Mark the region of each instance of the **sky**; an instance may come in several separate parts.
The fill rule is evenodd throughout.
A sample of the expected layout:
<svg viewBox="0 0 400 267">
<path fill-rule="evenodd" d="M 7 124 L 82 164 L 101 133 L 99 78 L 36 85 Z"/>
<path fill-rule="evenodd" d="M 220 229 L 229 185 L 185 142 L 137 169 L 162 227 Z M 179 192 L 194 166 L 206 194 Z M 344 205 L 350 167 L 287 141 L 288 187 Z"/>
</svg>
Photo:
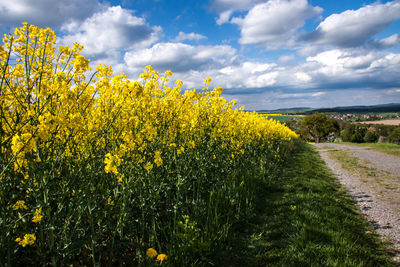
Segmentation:
<svg viewBox="0 0 400 267">
<path fill-rule="evenodd" d="M 10 33 L 24 21 L 42 27 L 49 27 L 57 32 L 57 45 L 71 45 L 76 42 L 84 45 L 83 53 L 90 61 L 92 66 L 102 63 L 112 66 L 115 74 L 124 73 L 132 80 L 138 80 L 146 65 L 150 65 L 160 73 L 170 69 L 174 74 L 172 78 L 182 80 L 184 89 L 200 89 L 204 86 L 203 78 L 212 77 L 211 87 L 223 86 L 223 96 L 229 100 L 236 99 L 239 107 L 244 105 L 247 110 L 264 110 L 295 107 L 327 107 L 400 103 L 400 0 L 388 1 L 348 0 L 208 0 L 201 1 L 181 0 L 33 0 L 0 0 L 0 35 Z"/>
</svg>

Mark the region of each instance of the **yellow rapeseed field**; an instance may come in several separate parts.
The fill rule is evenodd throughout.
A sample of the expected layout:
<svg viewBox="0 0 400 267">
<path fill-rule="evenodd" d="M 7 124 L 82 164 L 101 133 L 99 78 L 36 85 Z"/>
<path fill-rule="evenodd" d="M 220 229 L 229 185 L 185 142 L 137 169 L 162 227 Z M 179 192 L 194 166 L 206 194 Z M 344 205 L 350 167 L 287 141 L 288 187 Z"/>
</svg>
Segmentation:
<svg viewBox="0 0 400 267">
<path fill-rule="evenodd" d="M 0 260 L 11 265 L 25 264 L 28 259 L 33 263 L 50 262 L 55 265 L 117 263 L 156 263 L 148 257 L 148 249 L 154 247 L 168 253 L 157 255 L 160 263 L 177 262 L 194 253 L 201 253 L 212 248 L 212 241 L 224 234 L 224 226 L 232 222 L 226 215 L 238 213 L 250 196 L 243 173 L 247 167 L 279 163 L 283 158 L 284 145 L 298 136 L 284 125 L 260 115 L 235 108 L 235 101 L 229 102 L 221 97 L 222 87 L 209 88 L 210 78 L 205 78 L 202 90 L 183 90 L 183 82 L 178 80 L 174 85 L 170 86 L 171 70 L 161 74 L 148 65 L 138 81 L 130 81 L 124 73 L 115 75 L 111 67 L 101 64 L 92 69 L 89 61 L 81 53 L 83 47 L 77 43 L 70 46 L 56 46 L 56 35 L 50 28 L 44 29 L 25 23 L 12 34 L 5 35 L 0 50 L 0 234 Z"/>
</svg>

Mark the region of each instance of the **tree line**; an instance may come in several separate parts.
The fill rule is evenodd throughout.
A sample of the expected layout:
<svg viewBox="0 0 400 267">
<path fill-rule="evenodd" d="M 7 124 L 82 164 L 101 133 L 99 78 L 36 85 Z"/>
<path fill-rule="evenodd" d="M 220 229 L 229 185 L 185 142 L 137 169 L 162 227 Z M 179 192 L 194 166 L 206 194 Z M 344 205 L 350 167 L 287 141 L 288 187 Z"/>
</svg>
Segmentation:
<svg viewBox="0 0 400 267">
<path fill-rule="evenodd" d="M 400 146 L 400 127 L 391 125 L 379 125 L 357 124 L 352 123 L 327 117 L 324 113 L 316 113 L 307 116 L 301 121 L 297 120 L 293 120 L 286 123 L 288 127 L 297 132 L 303 140 L 310 141 L 318 143 L 323 142 L 330 142 L 339 141 L 359 143 L 389 142 L 399 144 Z"/>
</svg>

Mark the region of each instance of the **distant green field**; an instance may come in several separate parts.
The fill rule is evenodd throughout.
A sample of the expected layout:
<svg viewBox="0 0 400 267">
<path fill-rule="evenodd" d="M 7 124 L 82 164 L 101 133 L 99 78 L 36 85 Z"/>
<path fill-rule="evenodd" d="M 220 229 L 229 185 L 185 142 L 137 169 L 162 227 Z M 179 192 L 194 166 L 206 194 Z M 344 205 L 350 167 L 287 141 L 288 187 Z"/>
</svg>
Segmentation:
<svg viewBox="0 0 400 267">
<path fill-rule="evenodd" d="M 304 117 L 305 116 L 288 115 L 268 115 L 267 117 L 274 120 L 281 122 L 286 122 L 294 119 L 298 120 L 302 120 Z"/>
</svg>

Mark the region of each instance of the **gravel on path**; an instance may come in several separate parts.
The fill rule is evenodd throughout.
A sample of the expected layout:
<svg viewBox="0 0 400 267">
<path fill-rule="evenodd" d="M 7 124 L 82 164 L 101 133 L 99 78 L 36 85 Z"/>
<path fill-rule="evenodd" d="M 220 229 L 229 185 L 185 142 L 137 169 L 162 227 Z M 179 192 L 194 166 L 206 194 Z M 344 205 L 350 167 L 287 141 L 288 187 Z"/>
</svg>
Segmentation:
<svg viewBox="0 0 400 267">
<path fill-rule="evenodd" d="M 342 145 L 330 143 L 315 144 L 322 159 L 324 159 L 327 165 L 337 177 L 340 183 L 344 185 L 351 196 L 356 202 L 356 204 L 364 215 L 366 215 L 367 219 L 376 232 L 381 235 L 383 241 L 391 244 L 394 249 L 394 260 L 400 263 L 400 209 L 399 205 L 388 200 L 381 194 L 390 194 L 391 199 L 400 197 L 400 158 L 372 150 L 368 148 L 346 145 Z M 342 168 L 342 164 L 329 157 L 328 151 L 334 149 L 343 150 L 349 153 L 349 155 L 356 157 L 362 160 L 378 170 L 384 171 L 390 174 L 393 179 L 389 179 L 390 186 L 388 190 L 377 190 L 377 187 L 365 182 L 366 178 L 350 174 L 350 173 Z M 386 181 L 389 178 L 385 177 Z"/>
</svg>

